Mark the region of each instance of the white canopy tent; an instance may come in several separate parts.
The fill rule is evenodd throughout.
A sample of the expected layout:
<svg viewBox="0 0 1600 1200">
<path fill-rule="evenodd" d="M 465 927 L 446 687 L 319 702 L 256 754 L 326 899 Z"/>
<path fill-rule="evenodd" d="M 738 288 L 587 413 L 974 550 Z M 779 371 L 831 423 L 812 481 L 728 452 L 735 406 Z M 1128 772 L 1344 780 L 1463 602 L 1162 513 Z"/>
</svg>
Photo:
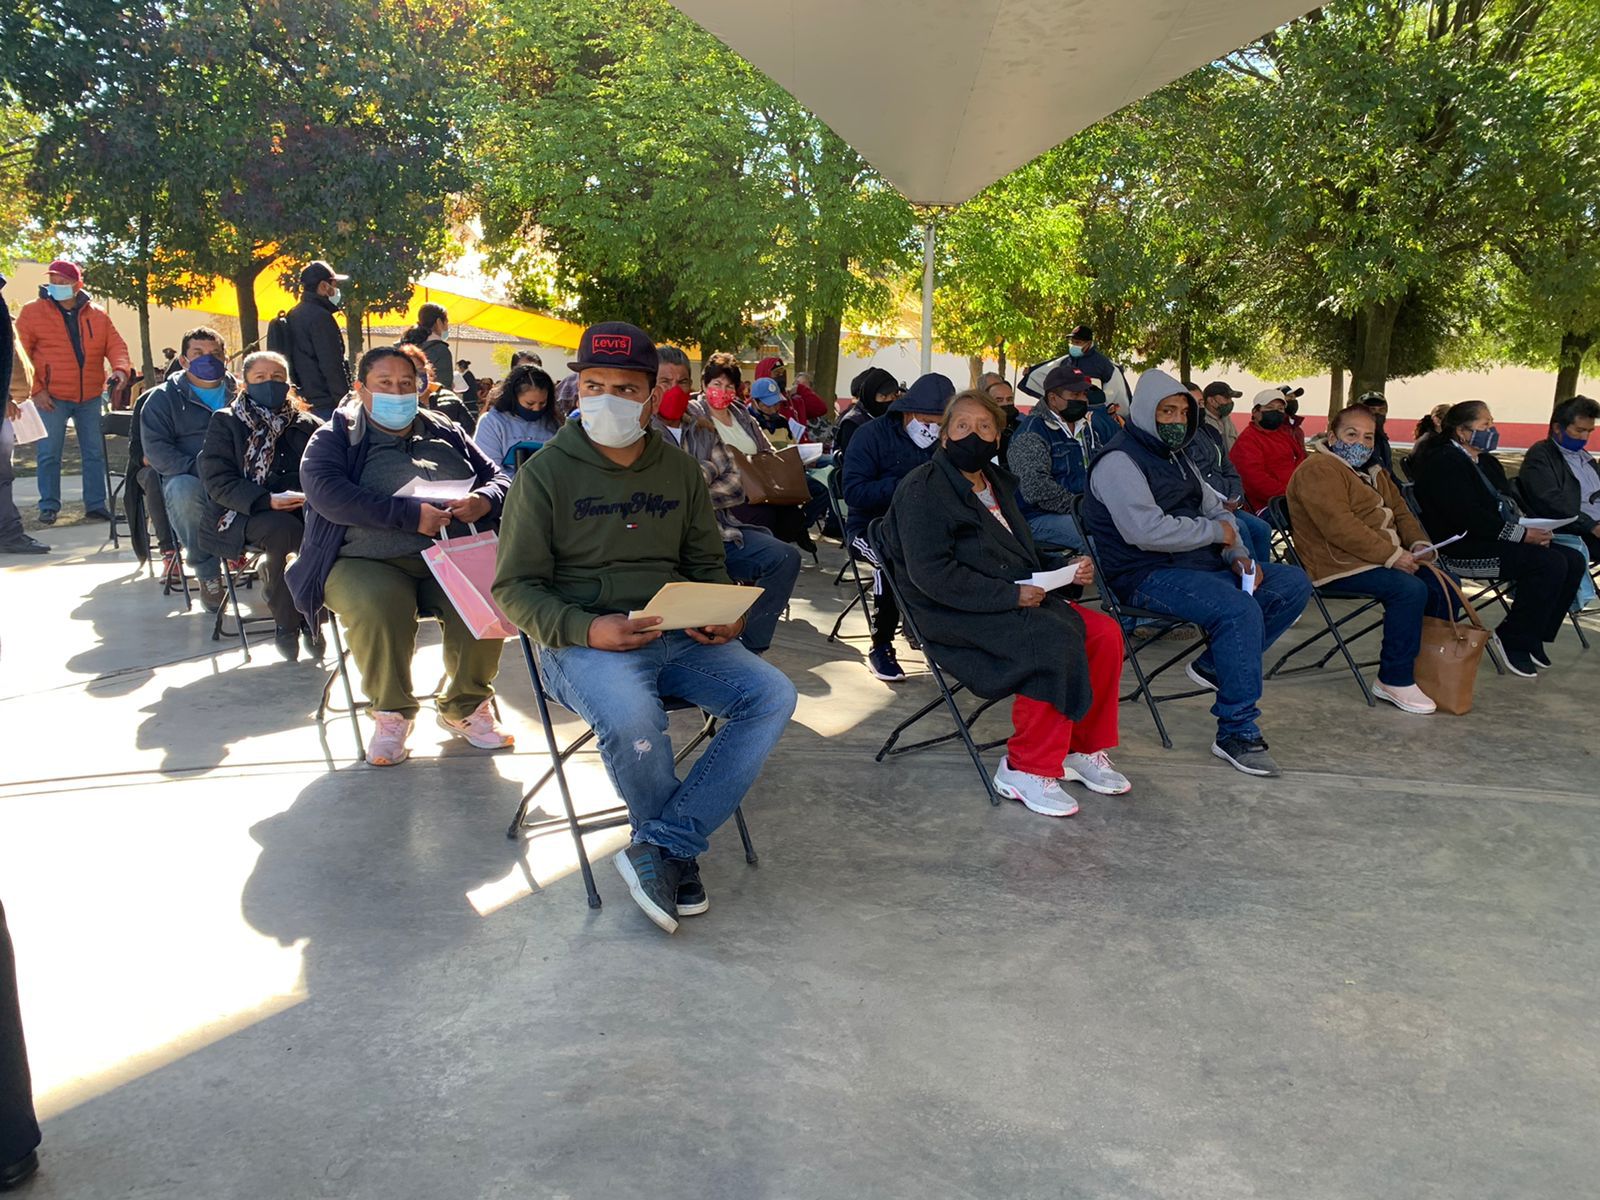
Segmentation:
<svg viewBox="0 0 1600 1200">
<path fill-rule="evenodd" d="M 1307 0 L 674 0 L 677 7 L 794 95 L 854 148 L 914 204 L 931 207 L 960 204 L 991 183 L 1112 112 L 1308 10 Z M 931 369 L 934 224 L 930 214 L 924 236 L 923 371 Z"/>
</svg>

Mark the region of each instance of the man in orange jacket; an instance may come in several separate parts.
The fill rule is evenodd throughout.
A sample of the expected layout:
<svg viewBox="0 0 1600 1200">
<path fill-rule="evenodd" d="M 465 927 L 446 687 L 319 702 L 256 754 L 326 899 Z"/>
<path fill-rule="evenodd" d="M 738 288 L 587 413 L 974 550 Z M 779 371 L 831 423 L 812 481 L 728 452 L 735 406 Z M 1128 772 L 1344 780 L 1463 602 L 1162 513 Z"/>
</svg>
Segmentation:
<svg viewBox="0 0 1600 1200">
<path fill-rule="evenodd" d="M 1307 455 L 1303 437 L 1291 423 L 1286 409 L 1288 398 L 1278 389 L 1268 389 L 1257 394 L 1253 405 L 1251 423 L 1240 433 L 1228 455 L 1242 482 L 1247 505 L 1254 514 L 1262 512 L 1273 497 L 1285 495 L 1290 476 Z"/>
<path fill-rule="evenodd" d="M 104 447 L 101 425 L 102 398 L 108 384 L 119 386 L 133 373 L 128 347 L 106 313 L 83 289 L 83 275 L 77 264 L 59 259 L 47 268 L 48 283 L 40 288 L 39 298 L 23 306 L 16 322 L 16 338 L 34 366 L 33 399 L 49 433 L 36 450 L 40 521 L 53 525 L 60 507 L 60 465 L 68 421 L 75 429 L 82 459 L 83 496 L 87 517 L 108 520 Z"/>
</svg>

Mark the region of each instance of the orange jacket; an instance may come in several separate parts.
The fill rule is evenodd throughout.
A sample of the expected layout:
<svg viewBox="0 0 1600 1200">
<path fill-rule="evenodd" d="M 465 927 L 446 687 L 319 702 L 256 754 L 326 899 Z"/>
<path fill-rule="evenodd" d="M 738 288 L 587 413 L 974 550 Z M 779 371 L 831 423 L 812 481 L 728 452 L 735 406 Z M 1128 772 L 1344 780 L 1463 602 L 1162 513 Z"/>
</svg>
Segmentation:
<svg viewBox="0 0 1600 1200">
<path fill-rule="evenodd" d="M 82 350 L 81 361 L 67 325 L 71 319 L 55 301 L 43 296 L 23 306 L 16 320 L 17 340 L 33 364 L 33 395 L 47 394 L 52 399 L 79 402 L 100 396 L 105 388 L 108 362 L 111 370 L 131 375 L 132 365 L 127 345 L 114 327 L 106 310 L 94 302 L 87 292 L 79 290 L 77 308 L 77 324 Z"/>
</svg>

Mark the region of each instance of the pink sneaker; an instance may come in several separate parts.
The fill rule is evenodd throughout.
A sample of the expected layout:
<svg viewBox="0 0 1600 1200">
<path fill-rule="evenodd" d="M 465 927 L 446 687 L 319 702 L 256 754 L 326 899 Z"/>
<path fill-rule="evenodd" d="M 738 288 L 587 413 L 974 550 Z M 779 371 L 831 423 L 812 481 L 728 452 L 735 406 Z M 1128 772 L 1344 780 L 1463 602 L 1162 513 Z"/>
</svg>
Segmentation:
<svg viewBox="0 0 1600 1200">
<path fill-rule="evenodd" d="M 438 716 L 439 725 L 454 736 L 464 739 L 476 748 L 491 750 L 509 747 L 514 744 L 514 736 L 500 729 L 494 718 L 490 701 L 485 700 L 468 716 L 461 720 L 449 718 L 441 712 Z"/>
<path fill-rule="evenodd" d="M 376 727 L 367 747 L 367 761 L 374 766 L 398 765 L 408 758 L 409 752 L 406 741 L 413 727 L 414 721 L 396 712 L 376 711 L 372 714 Z"/>
</svg>

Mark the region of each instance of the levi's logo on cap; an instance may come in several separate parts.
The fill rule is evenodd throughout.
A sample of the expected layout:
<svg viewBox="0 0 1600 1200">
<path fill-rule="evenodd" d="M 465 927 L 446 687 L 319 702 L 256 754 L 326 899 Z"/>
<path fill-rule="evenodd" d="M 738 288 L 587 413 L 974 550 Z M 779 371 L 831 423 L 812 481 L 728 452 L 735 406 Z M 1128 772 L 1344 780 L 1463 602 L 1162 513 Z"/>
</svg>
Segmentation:
<svg viewBox="0 0 1600 1200">
<path fill-rule="evenodd" d="M 631 354 L 632 348 L 632 337 L 626 334 L 612 333 L 594 335 L 592 341 L 592 352 L 597 353 L 624 356 Z"/>
</svg>

